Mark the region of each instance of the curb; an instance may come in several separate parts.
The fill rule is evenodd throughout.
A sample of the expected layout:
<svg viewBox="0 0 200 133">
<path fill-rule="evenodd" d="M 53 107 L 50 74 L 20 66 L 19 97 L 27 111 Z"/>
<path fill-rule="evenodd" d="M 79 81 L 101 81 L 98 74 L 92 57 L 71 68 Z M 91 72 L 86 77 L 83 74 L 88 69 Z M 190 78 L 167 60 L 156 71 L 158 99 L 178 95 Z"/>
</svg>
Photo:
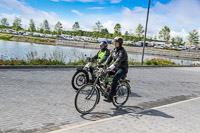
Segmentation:
<svg viewBox="0 0 200 133">
<path fill-rule="evenodd" d="M 38 66 L 0 66 L 0 69 L 46 69 L 44 68 L 49 69 L 54 69 L 69 68 L 75 68 L 84 67 L 82 66 L 67 66 L 61 65 L 63 66 L 58 66 L 48 65 L 40 66 L 36 65 Z M 129 66 L 129 68 L 155 68 L 170 67 L 200 67 L 200 66 L 192 66 L 188 65 L 174 66 L 145 66 L 139 65 L 137 66 Z"/>
<path fill-rule="evenodd" d="M 59 68 L 57 69 L 64 68 L 77 68 L 82 66 L 63 66 L 65 65 L 61 66 L 47 65 L 39 66 L 41 65 L 29 66 L 14 66 L 8 65 L 10 66 L 0 66 L 0 69 L 46 69 L 44 68 L 50 69 L 48 68 L 52 69 L 50 68 L 57 68 L 55 69 Z"/>
</svg>

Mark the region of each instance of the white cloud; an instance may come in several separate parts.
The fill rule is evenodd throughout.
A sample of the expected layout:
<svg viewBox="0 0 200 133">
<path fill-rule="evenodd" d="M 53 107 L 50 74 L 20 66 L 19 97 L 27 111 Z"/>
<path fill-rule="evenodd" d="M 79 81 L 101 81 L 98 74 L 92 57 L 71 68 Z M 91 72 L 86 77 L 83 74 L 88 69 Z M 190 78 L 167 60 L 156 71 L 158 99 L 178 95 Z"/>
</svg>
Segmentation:
<svg viewBox="0 0 200 133">
<path fill-rule="evenodd" d="M 135 7 L 132 9 L 123 6 L 122 12 L 118 12 L 113 14 L 84 14 L 76 10 L 72 10 L 72 12 L 85 17 L 79 17 L 79 19 L 75 20 L 70 19 L 66 20 L 61 19 L 55 12 L 48 12 L 40 10 L 33 8 L 22 1 L 14 0 L 0 0 L 0 8 L 4 9 L 17 12 L 12 14 L 4 13 L 0 13 L 0 18 L 6 17 L 9 21 L 10 25 L 11 25 L 15 17 L 21 18 L 23 26 L 27 28 L 29 23 L 29 19 L 33 18 L 37 26 L 38 26 L 42 23 L 44 19 L 48 20 L 53 30 L 54 25 L 60 20 L 63 25 L 68 31 L 72 26 L 74 21 L 78 21 L 82 30 L 92 31 L 95 24 L 98 20 L 101 22 L 104 27 L 108 29 L 110 33 L 114 33 L 114 27 L 116 23 L 120 23 L 122 28 L 122 34 L 126 31 L 131 31 L 135 34 L 135 30 L 140 22 L 144 27 L 145 25 L 147 9 L 140 7 Z M 178 36 L 182 37 L 186 40 L 189 32 L 191 32 L 194 28 L 200 32 L 200 16 L 199 18 L 200 10 L 200 0 L 173 0 L 167 4 L 163 4 L 158 1 L 150 10 L 149 20 L 148 27 L 148 35 L 154 36 L 158 36 L 159 31 L 166 25 L 171 29 L 171 36 L 174 37 Z M 77 0 L 75 1 L 89 2 L 99 2 L 104 0 Z M 101 7 L 92 7 L 89 9 L 101 9 Z M 67 1 L 73 1 L 75 0 L 64 0 Z M 52 0 L 55 1 L 60 1 L 58 0 Z"/>
<path fill-rule="evenodd" d="M 60 1 L 73 2 L 77 1 L 86 3 L 87 2 L 92 2 L 105 3 L 105 0 L 50 0 L 50 1 L 59 2 Z M 111 0 L 110 3 L 118 3 L 122 1 L 123 0 Z M 107 1 L 109 0 L 106 0 Z"/>
<path fill-rule="evenodd" d="M 89 7 L 91 8 L 87 8 L 90 9 L 104 9 L 106 7 Z"/>
<path fill-rule="evenodd" d="M 148 33 L 146 34 L 154 35 L 152 36 L 158 35 L 159 31 L 166 25 L 171 29 L 171 36 L 174 37 L 179 36 L 184 38 L 184 40 L 187 40 L 188 33 L 194 29 L 199 29 L 200 25 L 200 16 L 199 18 L 200 10 L 200 1 L 198 0 L 189 0 L 191 1 L 185 0 L 174 0 L 166 4 L 162 4 L 158 2 L 156 3 L 154 7 L 151 7 L 150 11 L 148 27 Z M 122 18 L 120 22 L 122 26 L 122 31 L 129 31 L 129 29 L 133 29 L 134 32 L 135 30 L 139 23 L 140 23 L 144 26 L 145 26 L 147 10 L 146 8 L 138 7 L 133 8 L 132 10 L 128 8 L 124 7 L 123 11 L 121 15 Z"/>
<path fill-rule="evenodd" d="M 50 25 L 52 30 L 53 30 L 55 24 L 59 21 L 63 22 L 63 27 L 70 28 L 71 26 L 72 25 L 68 22 L 60 19 L 55 12 L 46 12 L 41 10 L 35 9 L 23 2 L 15 0 L 1 0 L 0 3 L 0 7 L 7 10 L 13 11 L 17 11 L 18 13 L 19 14 L 14 13 L 12 14 L 2 13 L 0 14 L 0 18 L 6 17 L 11 25 L 12 25 L 13 21 L 14 21 L 15 17 L 22 19 L 22 27 L 24 28 L 28 28 L 30 18 L 34 20 L 37 27 L 40 27 L 40 24 L 43 23 L 44 20 L 47 19 Z"/>
<path fill-rule="evenodd" d="M 103 0 L 50 0 L 56 2 L 62 1 L 71 2 L 77 1 L 82 2 L 101 2 Z"/>
<path fill-rule="evenodd" d="M 119 3 L 123 0 L 111 0 L 110 4 L 111 3 Z"/>
<path fill-rule="evenodd" d="M 107 28 L 108 30 L 109 31 L 113 33 L 114 31 L 114 26 L 115 26 L 117 22 L 116 21 L 108 20 L 104 23 L 103 22 L 103 27 Z"/>
<path fill-rule="evenodd" d="M 82 16 L 84 14 L 76 10 L 72 10 L 70 11 L 80 16 Z"/>
</svg>

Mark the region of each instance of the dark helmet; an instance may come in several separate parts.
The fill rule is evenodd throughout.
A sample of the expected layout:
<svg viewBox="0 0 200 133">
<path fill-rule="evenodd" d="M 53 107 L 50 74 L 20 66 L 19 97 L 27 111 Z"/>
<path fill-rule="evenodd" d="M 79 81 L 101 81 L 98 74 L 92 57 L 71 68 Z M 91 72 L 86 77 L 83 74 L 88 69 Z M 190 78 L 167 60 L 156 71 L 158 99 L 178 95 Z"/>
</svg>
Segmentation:
<svg viewBox="0 0 200 133">
<path fill-rule="evenodd" d="M 101 41 L 99 45 L 102 46 L 103 45 L 106 49 L 108 45 L 106 41 L 102 41 L 102 43 Z"/>
<path fill-rule="evenodd" d="M 123 39 L 122 38 L 117 36 L 118 37 L 115 37 L 113 41 L 115 42 L 119 42 L 119 43 L 121 47 L 123 43 Z"/>
</svg>

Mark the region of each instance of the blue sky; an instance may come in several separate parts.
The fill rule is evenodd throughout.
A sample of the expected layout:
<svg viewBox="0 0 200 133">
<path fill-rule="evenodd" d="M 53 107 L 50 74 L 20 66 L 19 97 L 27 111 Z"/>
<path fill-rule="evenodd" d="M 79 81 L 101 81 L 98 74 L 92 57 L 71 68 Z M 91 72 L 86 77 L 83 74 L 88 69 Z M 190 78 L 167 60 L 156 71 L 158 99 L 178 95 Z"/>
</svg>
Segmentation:
<svg viewBox="0 0 200 133">
<path fill-rule="evenodd" d="M 33 18 L 37 27 L 41 27 L 40 26 L 44 19 L 48 20 L 51 26 L 52 31 L 55 25 L 59 20 L 63 25 L 64 30 L 71 30 L 72 26 L 74 22 L 78 21 L 82 30 L 92 31 L 94 26 L 97 21 L 99 21 L 103 24 L 104 28 L 107 28 L 111 34 L 116 23 L 120 23 L 122 27 L 122 33 L 128 31 L 134 34 L 136 28 L 139 23 L 145 26 L 146 12 L 147 12 L 148 0 L 0 0 L 0 18 L 7 17 L 11 26 L 15 17 L 18 17 L 22 19 L 22 25 L 24 28 L 28 28 L 29 20 Z M 200 33 L 200 0 L 151 0 L 151 6 L 149 20 L 148 35 L 153 36 L 158 35 L 158 33 L 166 24 L 171 30 L 171 36 L 180 36 L 186 38 L 189 32 L 196 28 Z"/>
</svg>

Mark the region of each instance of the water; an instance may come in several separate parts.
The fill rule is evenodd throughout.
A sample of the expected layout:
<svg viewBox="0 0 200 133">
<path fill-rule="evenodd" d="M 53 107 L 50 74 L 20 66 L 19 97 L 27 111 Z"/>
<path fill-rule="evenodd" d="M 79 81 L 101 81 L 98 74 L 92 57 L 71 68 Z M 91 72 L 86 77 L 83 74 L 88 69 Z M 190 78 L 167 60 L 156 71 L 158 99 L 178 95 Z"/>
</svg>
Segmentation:
<svg viewBox="0 0 200 133">
<path fill-rule="evenodd" d="M 99 50 L 95 49 L 91 49 L 77 48 L 71 47 L 57 46 L 43 45 L 32 43 L 17 42 L 9 41 L 4 41 L 0 40 L 0 58 L 5 59 L 12 59 L 10 58 L 16 59 L 16 57 L 19 59 L 27 59 L 27 54 L 31 52 L 31 51 L 35 51 L 37 52 L 39 57 L 44 57 L 45 53 L 46 54 L 46 58 L 50 58 L 52 56 L 53 52 L 59 53 L 63 53 L 66 57 L 65 56 L 64 60 L 66 63 L 70 61 L 76 61 L 82 58 L 86 55 L 92 57 L 90 56 L 94 56 L 97 52 Z M 153 56 L 149 55 L 145 55 L 144 58 L 144 60 L 148 59 L 157 58 L 161 58 L 173 61 L 174 62 L 179 64 L 186 65 L 192 64 L 193 61 L 184 59 L 171 59 L 167 57 Z M 132 59 L 138 62 L 141 62 L 142 55 L 136 54 L 129 54 L 129 59 Z"/>
</svg>

